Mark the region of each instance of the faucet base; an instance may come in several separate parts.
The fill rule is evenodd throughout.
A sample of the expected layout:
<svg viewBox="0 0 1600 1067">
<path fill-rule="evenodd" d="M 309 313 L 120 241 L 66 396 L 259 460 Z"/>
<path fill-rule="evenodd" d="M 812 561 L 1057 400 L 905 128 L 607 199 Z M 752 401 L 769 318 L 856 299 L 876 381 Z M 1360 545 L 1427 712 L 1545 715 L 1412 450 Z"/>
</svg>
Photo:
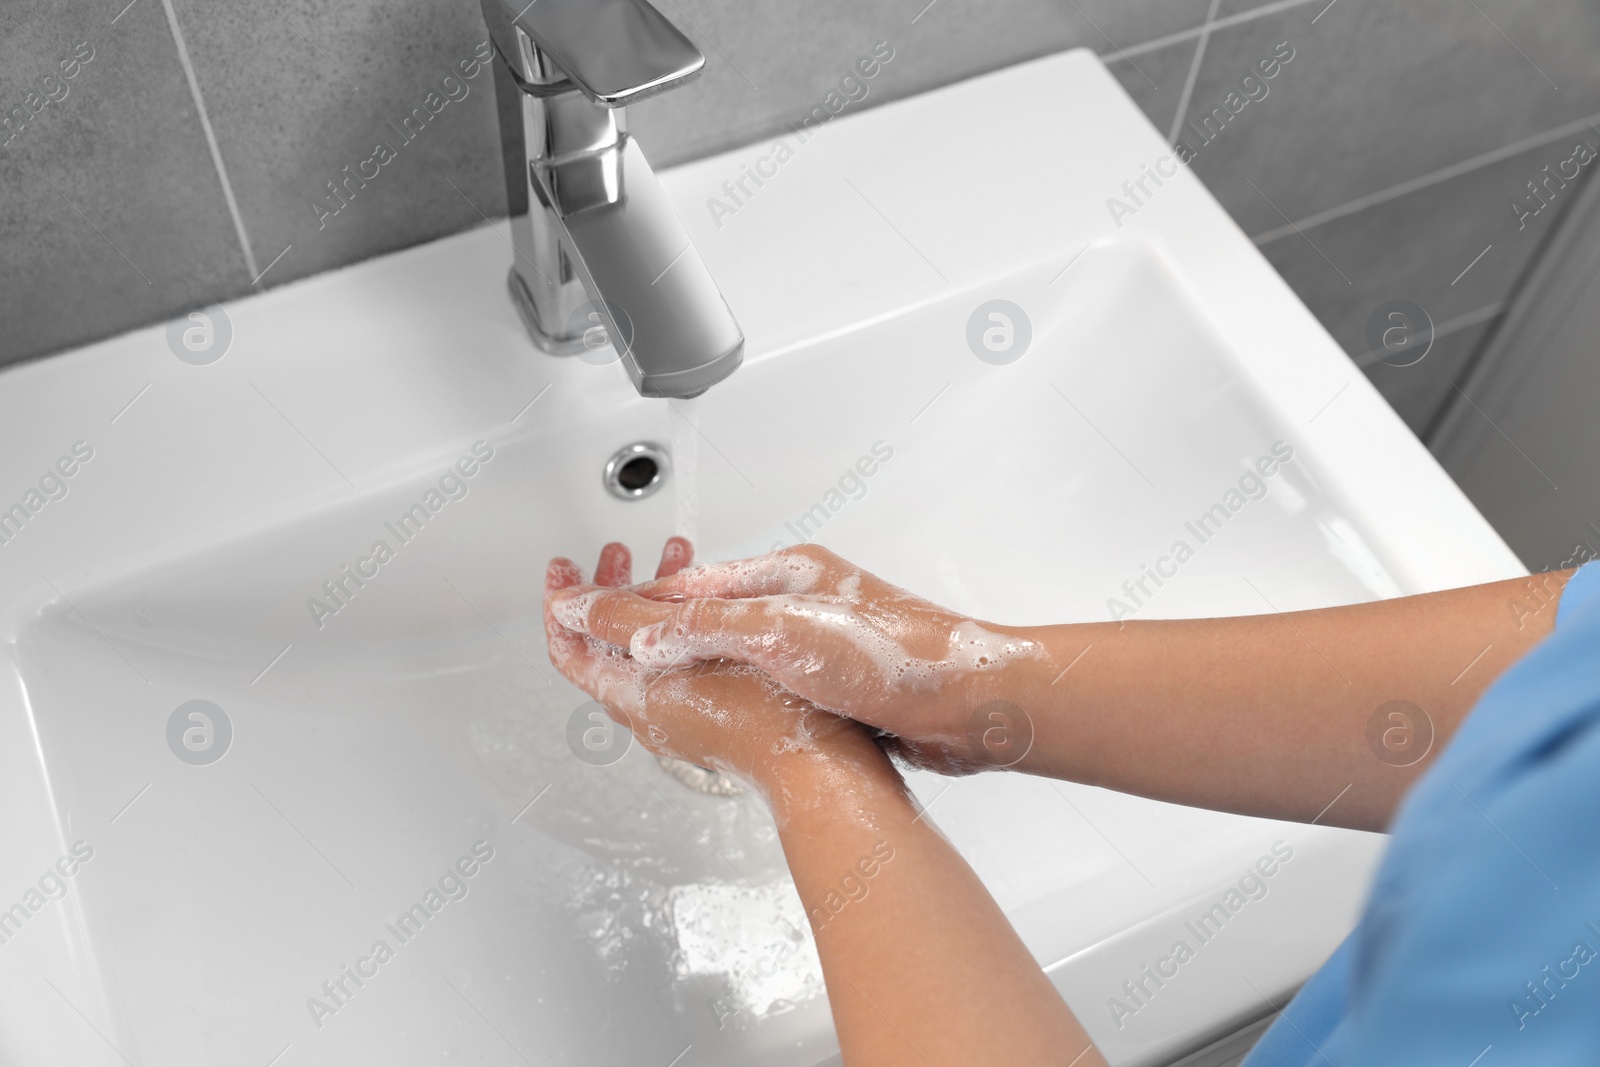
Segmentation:
<svg viewBox="0 0 1600 1067">
<path fill-rule="evenodd" d="M 586 348 L 582 334 L 570 337 L 558 337 L 547 332 L 540 323 L 532 294 L 514 265 L 508 272 L 507 282 L 513 305 L 534 343 L 543 351 L 552 355 L 573 355 L 584 352 Z"/>
</svg>

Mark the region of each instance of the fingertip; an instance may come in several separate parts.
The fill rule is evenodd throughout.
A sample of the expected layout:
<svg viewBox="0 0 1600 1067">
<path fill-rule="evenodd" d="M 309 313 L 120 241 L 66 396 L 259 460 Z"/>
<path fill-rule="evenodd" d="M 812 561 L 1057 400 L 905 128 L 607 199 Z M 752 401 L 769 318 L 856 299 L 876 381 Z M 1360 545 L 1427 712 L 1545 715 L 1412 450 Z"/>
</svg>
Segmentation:
<svg viewBox="0 0 1600 1067">
<path fill-rule="evenodd" d="M 668 538 L 664 545 L 660 562 L 656 574 L 657 578 L 669 577 L 688 566 L 693 561 L 693 544 L 686 538 L 676 535 Z"/>
<path fill-rule="evenodd" d="M 545 581 L 546 593 L 582 584 L 583 576 L 582 569 L 566 557 L 555 557 L 548 563 Z"/>
<path fill-rule="evenodd" d="M 591 589 L 583 592 L 573 591 L 552 598 L 550 604 L 551 614 L 557 623 L 568 630 L 576 632 L 587 632 L 589 611 L 600 594 Z"/>
<path fill-rule="evenodd" d="M 663 642 L 661 638 L 665 623 L 639 629 L 630 640 L 629 652 L 633 659 L 642 666 L 652 670 L 667 670 L 682 666 L 690 660 L 683 648 L 671 647 L 672 642 Z"/>
<path fill-rule="evenodd" d="M 634 632 L 629 641 L 630 654 L 637 660 L 643 661 L 652 654 L 652 650 L 658 645 L 667 622 L 663 621 L 650 625 L 641 627 Z"/>
<path fill-rule="evenodd" d="M 631 584 L 631 553 L 624 543 L 613 541 L 603 546 L 597 563 L 595 584 L 603 586 L 613 587 Z"/>
</svg>

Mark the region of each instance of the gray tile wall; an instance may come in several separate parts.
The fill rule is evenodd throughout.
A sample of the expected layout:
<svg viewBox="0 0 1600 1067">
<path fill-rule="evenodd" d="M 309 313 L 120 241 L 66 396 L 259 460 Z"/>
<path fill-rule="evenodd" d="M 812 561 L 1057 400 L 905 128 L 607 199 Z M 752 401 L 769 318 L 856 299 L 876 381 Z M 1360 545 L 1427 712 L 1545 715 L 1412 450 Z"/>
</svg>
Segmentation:
<svg viewBox="0 0 1600 1067">
<path fill-rule="evenodd" d="M 1157 127 L 1195 150 L 1194 169 L 1415 430 L 1425 431 L 1572 191 L 1551 186 L 1550 207 L 1519 221 L 1513 199 L 1536 203 L 1524 184 L 1572 157 L 1579 141 L 1600 150 L 1600 8 L 1587 0 L 910 0 L 660 0 L 660 7 L 708 53 L 708 72 L 692 86 L 631 109 L 631 126 L 658 166 L 697 157 L 776 132 L 814 106 L 861 53 L 888 39 L 896 56 L 873 83 L 865 107 L 1071 46 L 1097 50 Z M 485 41 L 476 0 L 12 0 L 0 14 L 0 142 L 0 362 L 26 359 L 475 225 L 504 211 L 489 73 L 478 73 L 334 215 L 312 207 L 392 129 Z M 1426 358 L 1408 367 L 1369 350 L 1366 325 L 1378 305 L 1400 297 L 1422 306 L 1437 334 Z M 1241 81 L 1286 42 L 1294 54 L 1267 83 Z M 75 47 L 93 57 L 72 66 Z"/>
</svg>

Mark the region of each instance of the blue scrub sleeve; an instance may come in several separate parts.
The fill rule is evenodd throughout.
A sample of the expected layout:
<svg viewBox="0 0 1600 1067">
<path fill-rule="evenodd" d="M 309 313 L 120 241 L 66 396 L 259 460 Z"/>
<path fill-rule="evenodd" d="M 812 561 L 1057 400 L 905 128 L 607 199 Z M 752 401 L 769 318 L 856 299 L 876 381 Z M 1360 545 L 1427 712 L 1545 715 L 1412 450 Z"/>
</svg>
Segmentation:
<svg viewBox="0 0 1600 1067">
<path fill-rule="evenodd" d="M 1493 684 L 1401 806 L 1359 925 L 1281 1014 L 1244 1062 L 1247 1067 L 1348 1067 L 1358 1064 L 1403 1064 L 1409 1067 L 1495 1067 L 1505 1064 L 1575 1067 L 1600 1065 L 1600 679 L 1600 560 L 1582 566 L 1563 589 L 1554 632 Z"/>
</svg>

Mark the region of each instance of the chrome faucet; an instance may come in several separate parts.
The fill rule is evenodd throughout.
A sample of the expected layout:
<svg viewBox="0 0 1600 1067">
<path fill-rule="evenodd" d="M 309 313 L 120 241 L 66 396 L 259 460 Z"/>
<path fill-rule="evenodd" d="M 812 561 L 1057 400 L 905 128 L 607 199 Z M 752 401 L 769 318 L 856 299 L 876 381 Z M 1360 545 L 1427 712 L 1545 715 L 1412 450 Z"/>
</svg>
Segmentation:
<svg viewBox="0 0 1600 1067">
<path fill-rule="evenodd" d="M 514 303 L 538 347 L 553 354 L 573 354 L 595 346 L 600 337 L 614 346 L 641 396 L 692 398 L 733 372 L 742 361 L 744 336 L 636 142 L 626 132 L 624 106 L 684 83 L 702 71 L 705 56 L 647 0 L 482 0 L 483 14 L 496 51 L 494 74 L 514 255 L 508 281 Z"/>
</svg>

